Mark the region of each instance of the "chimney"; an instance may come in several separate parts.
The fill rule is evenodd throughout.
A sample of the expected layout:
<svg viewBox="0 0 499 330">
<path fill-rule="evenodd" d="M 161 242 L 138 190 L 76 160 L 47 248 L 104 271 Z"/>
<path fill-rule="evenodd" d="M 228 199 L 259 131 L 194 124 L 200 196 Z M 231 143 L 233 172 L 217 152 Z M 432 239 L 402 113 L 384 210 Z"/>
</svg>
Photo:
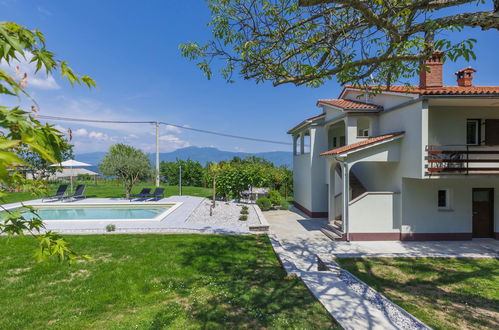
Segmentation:
<svg viewBox="0 0 499 330">
<path fill-rule="evenodd" d="M 443 66 L 442 59 L 444 52 L 437 50 L 432 53 L 431 58 L 425 61 L 421 68 L 419 88 L 423 89 L 432 88 L 437 88 L 443 86 Z"/>
<path fill-rule="evenodd" d="M 473 73 L 477 71 L 471 67 L 467 67 L 455 73 L 457 77 L 457 82 L 458 86 L 465 87 L 472 87 Z"/>
</svg>

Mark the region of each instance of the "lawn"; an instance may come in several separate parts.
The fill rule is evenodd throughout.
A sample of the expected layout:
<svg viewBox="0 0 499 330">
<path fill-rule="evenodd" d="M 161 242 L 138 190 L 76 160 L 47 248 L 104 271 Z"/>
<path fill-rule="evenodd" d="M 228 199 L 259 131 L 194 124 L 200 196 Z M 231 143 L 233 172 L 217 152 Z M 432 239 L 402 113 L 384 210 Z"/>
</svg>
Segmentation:
<svg viewBox="0 0 499 330">
<path fill-rule="evenodd" d="M 340 265 L 354 274 L 406 310 L 430 326 L 436 329 L 468 329 L 499 328 L 499 261 L 494 259 L 438 259 L 416 258 L 378 259 L 342 259 L 336 259 Z"/>
<path fill-rule="evenodd" d="M 100 182 L 96 183 L 92 182 L 88 182 L 85 194 L 90 197 L 111 198 L 124 197 L 125 194 L 123 186 L 113 181 L 109 182 Z M 30 200 L 41 197 L 25 192 L 14 192 L 9 194 L 0 202 L 5 203 L 12 203 Z M 182 194 L 185 195 L 203 197 L 210 197 L 212 192 L 211 188 L 193 187 L 186 186 L 188 187 L 182 187 Z M 162 186 L 165 190 L 165 196 L 179 195 L 179 190 L 178 186 Z M 142 183 L 134 187 L 132 193 L 138 193 L 144 187 L 154 188 L 154 185 L 146 183 Z M 58 185 L 51 185 L 52 191 L 51 189 L 50 194 L 54 193 Z M 78 183 L 75 183 L 74 186 L 75 188 Z"/>
<path fill-rule="evenodd" d="M 86 235 L 88 236 L 66 236 L 76 250 L 92 255 L 94 260 L 71 265 L 53 262 L 46 264 L 35 264 L 31 257 L 33 250 L 33 241 L 28 238 L 15 238 L 8 242 L 6 238 L 0 238 L 0 295 L 2 302 L 0 313 L 0 329 L 41 328 L 101 329 L 133 328 L 148 329 L 173 328 L 179 329 L 220 328 L 242 329 L 247 328 L 290 328 L 313 329 L 338 327 L 324 308 L 311 294 L 299 279 L 288 276 L 279 264 L 266 236 L 164 235 Z"/>
</svg>

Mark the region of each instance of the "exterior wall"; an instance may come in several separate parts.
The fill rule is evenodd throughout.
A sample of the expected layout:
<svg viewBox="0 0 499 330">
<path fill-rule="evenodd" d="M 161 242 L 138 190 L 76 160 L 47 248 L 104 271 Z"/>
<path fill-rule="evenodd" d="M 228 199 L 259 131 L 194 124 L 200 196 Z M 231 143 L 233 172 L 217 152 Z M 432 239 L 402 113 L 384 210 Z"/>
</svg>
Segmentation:
<svg viewBox="0 0 499 330">
<path fill-rule="evenodd" d="M 328 210 L 328 186 L 324 176 L 327 166 L 327 162 L 326 158 L 320 156 L 321 153 L 327 151 L 327 132 L 323 126 L 312 126 L 311 131 L 311 147 L 310 162 L 311 160 L 310 176 L 311 180 L 308 182 L 311 186 L 311 209 L 308 209 L 315 213 L 320 213 L 327 214 Z"/>
<path fill-rule="evenodd" d="M 350 230 L 350 236 L 352 240 L 388 240 L 399 239 L 400 233 L 400 194 L 389 192 L 369 192 L 350 202 L 349 208 Z"/>
<path fill-rule="evenodd" d="M 424 158 L 426 154 L 427 136 L 427 126 L 428 120 L 427 115 L 428 111 L 426 107 L 426 102 L 421 101 L 406 106 L 396 110 L 386 112 L 380 114 L 379 123 L 379 130 L 380 134 L 401 131 L 405 131 L 404 137 L 400 139 L 401 143 L 400 148 L 400 162 L 395 173 L 392 173 L 393 177 L 424 178 Z"/>
<path fill-rule="evenodd" d="M 401 192 L 401 179 L 393 175 L 397 170 L 399 163 L 397 162 L 358 162 L 352 167 L 351 171 L 353 172 L 368 191 L 384 191 Z"/>
<path fill-rule="evenodd" d="M 457 233 L 468 234 L 471 238 L 472 228 L 472 188 L 495 188 L 494 199 L 495 212 L 494 216 L 495 232 L 499 232 L 499 197 L 499 177 L 476 178 L 462 177 L 453 179 L 435 179 L 427 180 L 403 179 L 402 208 L 402 234 L 411 233 Z M 437 193 L 438 189 L 450 189 L 451 207 L 451 211 L 443 211 L 438 209 L 437 204 Z"/>
<path fill-rule="evenodd" d="M 458 144 L 462 145 L 466 144 L 466 119 L 499 119 L 499 107 L 436 107 L 432 106 L 429 110 L 429 136 L 428 140 L 429 144 L 454 145 Z"/>
<path fill-rule="evenodd" d="M 379 105 L 386 109 L 408 101 L 416 97 L 413 95 L 398 95 L 394 93 L 390 94 L 379 94 L 366 98 L 363 91 L 356 91 L 352 90 L 345 93 L 344 98 L 350 100 L 364 102 Z"/>
<path fill-rule="evenodd" d="M 295 201 L 310 211 L 312 205 L 311 198 L 311 172 L 310 155 L 308 154 L 294 156 L 293 167 L 294 193 L 294 197 Z"/>
</svg>

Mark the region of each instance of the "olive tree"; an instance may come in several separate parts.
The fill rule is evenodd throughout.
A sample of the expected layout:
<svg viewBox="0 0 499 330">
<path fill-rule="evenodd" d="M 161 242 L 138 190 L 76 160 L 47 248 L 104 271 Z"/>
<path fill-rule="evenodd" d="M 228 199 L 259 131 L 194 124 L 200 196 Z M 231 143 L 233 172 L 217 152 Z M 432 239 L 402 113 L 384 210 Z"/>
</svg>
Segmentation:
<svg viewBox="0 0 499 330">
<path fill-rule="evenodd" d="M 423 68 L 420 64 L 436 50 L 444 51 L 446 59 L 470 58 L 474 57 L 473 47 L 477 40 L 467 37 L 465 32 L 461 32 L 464 27 L 498 31 L 499 27 L 499 0 L 297 0 L 207 0 L 212 18 L 209 24 L 214 38 L 204 43 L 190 42 L 180 45 L 182 55 L 195 62 L 207 76 L 211 77 L 214 63 L 222 63 L 221 72 L 224 78 L 231 82 L 234 73 L 257 82 L 270 81 L 275 85 L 290 83 L 315 87 L 334 77 L 342 84 L 364 85 L 368 84 L 389 85 L 395 82 L 406 82 Z"/>
<path fill-rule="evenodd" d="M 31 153 L 35 154 L 48 163 L 59 163 L 62 159 L 66 144 L 62 134 L 51 125 L 42 123 L 36 119 L 36 112 L 40 111 L 36 102 L 26 90 L 29 80 L 28 74 L 20 72 L 12 74 L 0 68 L 0 101 L 9 98 L 18 102 L 23 98 L 30 100 L 33 104 L 31 110 L 24 110 L 19 106 L 11 107 L 0 105 L 0 201 L 6 194 L 8 189 L 14 186 L 22 186 L 35 193 L 39 193 L 44 186 L 38 182 L 29 180 L 19 173 L 19 169 L 30 166 L 29 159 L 23 159 L 19 155 L 25 153 Z M 95 82 L 86 75 L 80 76 L 73 72 L 66 61 L 57 58 L 55 54 L 47 49 L 44 35 L 38 30 L 33 30 L 12 22 L 0 22 L 0 61 L 12 65 L 14 60 L 30 59 L 30 63 L 36 67 L 36 72 L 44 71 L 48 74 L 59 73 L 72 84 L 83 84 L 89 87 L 95 86 Z M 53 256 L 63 260 L 74 262 L 81 258 L 88 257 L 76 254 L 63 237 L 54 232 L 45 230 L 43 223 L 32 208 L 28 208 L 21 210 L 5 210 L 0 216 L 0 234 L 17 235 L 31 234 L 38 242 L 38 247 L 35 254 L 37 261 L 44 261 Z M 29 212 L 35 215 L 24 216 Z"/>
<path fill-rule="evenodd" d="M 130 198 L 130 194 L 133 187 L 137 183 L 150 177 L 151 175 L 151 166 L 149 157 L 142 151 L 131 146 L 121 144 L 117 144 L 110 147 L 109 151 L 102 160 L 99 166 L 100 171 L 107 176 L 115 176 L 121 180 L 124 186 L 126 198 Z"/>
</svg>

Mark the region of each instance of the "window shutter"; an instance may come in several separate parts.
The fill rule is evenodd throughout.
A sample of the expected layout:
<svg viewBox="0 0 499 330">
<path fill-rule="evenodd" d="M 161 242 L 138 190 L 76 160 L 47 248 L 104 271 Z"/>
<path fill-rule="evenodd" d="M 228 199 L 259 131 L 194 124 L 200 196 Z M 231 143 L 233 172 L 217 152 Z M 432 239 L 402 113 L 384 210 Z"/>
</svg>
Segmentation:
<svg viewBox="0 0 499 330">
<path fill-rule="evenodd" d="M 499 119 L 489 119 L 485 120 L 485 141 L 486 145 L 490 146 L 495 145 L 499 145 Z"/>
</svg>

